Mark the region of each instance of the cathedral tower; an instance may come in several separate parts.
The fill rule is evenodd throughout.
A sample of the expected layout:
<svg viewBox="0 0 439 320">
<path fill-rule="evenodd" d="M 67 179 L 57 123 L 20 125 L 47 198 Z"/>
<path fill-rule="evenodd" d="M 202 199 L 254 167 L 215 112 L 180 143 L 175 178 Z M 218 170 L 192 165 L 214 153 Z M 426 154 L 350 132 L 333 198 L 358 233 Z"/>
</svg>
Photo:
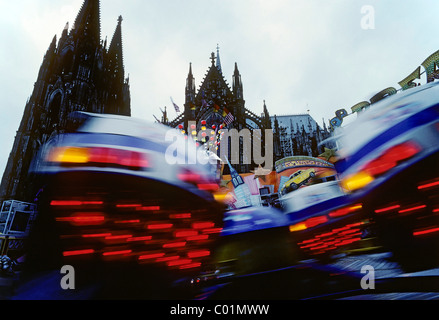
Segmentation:
<svg viewBox="0 0 439 320">
<path fill-rule="evenodd" d="M 40 146 L 53 136 L 68 131 L 69 113 L 76 111 L 83 111 L 97 113 L 106 113 L 131 116 L 129 79 L 125 78 L 122 47 L 122 17 L 118 17 L 116 29 L 107 50 L 107 40 L 101 41 L 100 8 L 100 0 L 85 0 L 70 30 L 67 22 L 58 41 L 55 35 L 44 56 L 32 94 L 26 104 L 21 122 L 17 132 L 0 187 L 0 200 L 13 199 L 24 201 L 32 201 L 34 191 L 28 176 L 28 171 L 32 160 Z"/>
<path fill-rule="evenodd" d="M 221 63 L 218 46 L 216 52 L 212 52 L 210 57 L 211 63 L 201 84 L 197 91 L 194 76 L 192 70 L 192 62 L 189 66 L 189 72 L 186 81 L 184 111 L 178 115 L 175 119 L 166 124 L 175 128 L 179 127 L 183 129 L 187 132 L 194 130 L 188 127 L 188 122 L 195 122 L 198 126 L 197 131 L 200 131 L 203 126 L 215 130 L 223 128 L 240 130 L 247 129 L 252 132 L 256 129 L 271 129 L 271 123 L 265 101 L 263 108 L 264 112 L 263 116 L 259 116 L 254 113 L 245 107 L 245 103 L 241 75 L 239 71 L 237 63 L 234 64 L 234 70 L 232 78 L 232 84 L 231 88 L 223 76 L 223 67 Z M 244 159 L 241 153 L 239 164 L 236 165 L 236 170 L 240 173 L 249 172 L 258 166 L 253 163 L 253 159 Z M 225 170 L 227 175 L 229 170 L 226 166 Z M 263 140 L 260 144 L 264 145 Z"/>
</svg>

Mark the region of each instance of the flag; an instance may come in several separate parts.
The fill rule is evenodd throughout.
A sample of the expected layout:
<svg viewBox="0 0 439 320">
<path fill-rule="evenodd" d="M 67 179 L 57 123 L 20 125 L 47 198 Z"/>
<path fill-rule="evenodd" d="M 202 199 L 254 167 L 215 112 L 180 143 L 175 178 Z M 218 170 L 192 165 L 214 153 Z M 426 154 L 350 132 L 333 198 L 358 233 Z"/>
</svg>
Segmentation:
<svg viewBox="0 0 439 320">
<path fill-rule="evenodd" d="M 232 114 L 230 113 L 228 113 L 224 120 L 224 123 L 227 125 L 231 124 L 234 120 L 234 118 Z"/>
<path fill-rule="evenodd" d="M 214 110 L 215 108 L 214 112 L 218 112 L 220 108 L 217 104 L 214 104 Z"/>
<path fill-rule="evenodd" d="M 174 102 L 171 96 L 171 101 L 174 107 L 176 112 L 179 113 L 180 113 L 180 109 L 178 105 L 174 103 Z"/>
</svg>

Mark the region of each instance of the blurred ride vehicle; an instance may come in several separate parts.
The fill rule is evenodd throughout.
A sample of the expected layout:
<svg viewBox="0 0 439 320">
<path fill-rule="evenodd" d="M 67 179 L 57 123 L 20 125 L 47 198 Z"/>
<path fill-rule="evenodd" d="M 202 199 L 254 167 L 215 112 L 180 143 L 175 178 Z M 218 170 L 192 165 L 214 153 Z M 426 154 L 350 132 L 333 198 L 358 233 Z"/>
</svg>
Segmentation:
<svg viewBox="0 0 439 320">
<path fill-rule="evenodd" d="M 380 243 L 391 252 L 398 263 L 408 270 L 420 269 L 439 265 L 439 85 L 436 82 L 410 89 L 387 98 L 373 105 L 367 110 L 358 115 L 356 121 L 345 127 L 338 141 L 341 160 L 335 164 L 343 187 L 352 201 L 362 203 L 363 209 L 374 223 Z"/>
<path fill-rule="evenodd" d="M 439 104 L 437 100 L 439 88 L 437 83 L 432 83 L 388 97 L 359 114 L 356 120 L 335 132 L 340 159 L 336 164 L 342 194 L 299 209 L 287 204 L 286 211 L 291 220 L 290 230 L 295 240 L 305 255 L 326 258 L 346 249 L 361 248 L 363 240 L 374 239 L 367 245 L 378 246 L 393 253 L 393 258 L 406 270 L 417 270 L 439 265 Z M 294 195 L 298 190 L 291 194 L 296 200 L 288 199 L 284 203 L 300 203 L 304 201 L 300 194 Z M 314 191 L 309 187 L 305 187 L 303 193 Z"/>
<path fill-rule="evenodd" d="M 229 282 L 235 279 L 291 266 L 297 263 L 297 245 L 291 241 L 289 233 L 289 219 L 284 213 L 277 209 L 270 207 L 259 206 L 236 209 L 225 212 L 223 229 L 219 240 L 212 255 L 212 267 L 210 271 L 201 273 L 192 280 L 193 284 L 197 286 L 207 286 L 217 282 Z"/>
<path fill-rule="evenodd" d="M 25 278 L 33 278 L 38 272 L 59 271 L 63 265 L 73 265 L 76 275 L 76 293 L 81 288 L 92 288 L 86 299 L 103 298 L 139 298 L 162 299 L 187 297 L 185 289 L 174 285 L 180 280 L 201 272 L 210 258 L 211 252 L 222 230 L 224 205 L 216 200 L 214 193 L 219 189 L 215 162 L 191 163 L 188 159 L 191 153 L 201 152 L 199 147 L 180 133 L 177 142 L 186 147 L 183 160 L 171 165 L 166 157 L 167 148 L 176 141 L 166 141 L 166 134 L 173 129 L 157 123 L 150 123 L 128 117 L 85 113 L 76 113 L 72 120 L 79 129 L 55 136 L 42 147 L 33 165 L 33 173 L 38 178 L 43 189 L 38 204 L 39 214 L 31 235 L 27 256 Z M 22 295 L 32 298 L 32 294 L 42 288 L 36 288 Z"/>
<path fill-rule="evenodd" d="M 298 246 L 298 260 L 304 260 L 311 258 L 325 261 L 343 252 L 361 249 L 365 244 L 370 245 L 370 223 L 366 216 L 361 202 L 356 202 L 340 188 L 338 181 L 318 182 L 282 196 L 279 198 L 282 209 L 288 218 L 290 223 L 289 229 L 292 240 Z"/>
<path fill-rule="evenodd" d="M 282 187 L 280 193 L 283 194 L 296 190 L 301 186 L 305 184 L 311 179 L 316 176 L 315 175 L 315 169 L 310 168 L 312 169 L 303 170 L 299 170 L 292 174 Z"/>
<path fill-rule="evenodd" d="M 344 193 L 340 187 L 338 181 L 330 181 L 326 182 L 314 183 L 304 188 L 300 188 L 298 191 L 288 193 L 280 197 L 280 201 L 282 209 L 287 213 L 298 212 L 311 206 L 324 201 L 334 198 L 339 197 L 343 197 Z"/>
</svg>

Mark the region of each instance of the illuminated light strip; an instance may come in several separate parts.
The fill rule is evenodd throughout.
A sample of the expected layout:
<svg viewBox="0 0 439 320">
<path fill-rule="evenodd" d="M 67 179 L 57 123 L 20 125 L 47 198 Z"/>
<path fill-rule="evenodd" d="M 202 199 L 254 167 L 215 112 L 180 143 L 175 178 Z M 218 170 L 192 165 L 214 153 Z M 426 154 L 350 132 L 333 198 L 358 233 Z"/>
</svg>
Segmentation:
<svg viewBox="0 0 439 320">
<path fill-rule="evenodd" d="M 310 244 L 303 247 L 304 248 L 310 248 L 317 247 L 323 245 L 323 242 L 315 242 L 317 243 Z"/>
<path fill-rule="evenodd" d="M 106 219 L 102 216 L 76 216 L 78 217 L 73 217 L 72 221 L 78 223 L 96 222 L 102 222 Z"/>
<path fill-rule="evenodd" d="M 203 191 L 215 191 L 219 190 L 219 186 L 218 184 L 210 183 L 206 183 L 204 184 L 199 184 L 197 185 L 198 189 L 199 189 Z"/>
<path fill-rule="evenodd" d="M 175 232 L 175 237 L 179 238 L 180 237 L 191 237 L 198 236 L 198 232 L 193 230 L 188 230 L 190 231 L 179 231 Z"/>
<path fill-rule="evenodd" d="M 172 219 L 187 219 L 191 218 L 191 213 L 183 213 L 179 214 L 172 214 L 169 216 L 171 220 Z"/>
<path fill-rule="evenodd" d="M 289 226 L 289 230 L 290 232 L 294 232 L 299 231 L 306 230 L 307 228 L 306 224 L 303 222 L 301 223 L 300 223 L 293 225 Z"/>
<path fill-rule="evenodd" d="M 300 247 L 303 249 L 307 249 L 313 247 L 317 245 L 320 245 L 320 243 L 316 243 L 318 244 L 311 244 L 303 246 Z"/>
<path fill-rule="evenodd" d="M 432 212 L 435 213 L 439 213 L 439 208 L 435 209 L 434 208 Z"/>
<path fill-rule="evenodd" d="M 95 148 L 73 147 L 62 147 L 58 148 L 54 148 L 49 155 L 47 160 L 51 162 L 69 163 L 76 164 L 97 163 L 115 165 L 119 165 L 127 167 L 148 167 L 149 165 L 148 161 L 142 157 L 145 156 L 139 152 L 112 148 Z"/>
<path fill-rule="evenodd" d="M 83 255 L 92 254 L 96 251 L 92 249 L 87 249 L 83 250 L 67 251 L 63 252 L 63 255 L 64 257 L 75 256 Z"/>
<path fill-rule="evenodd" d="M 352 191 L 362 188 L 373 182 L 375 178 L 371 175 L 366 172 L 361 172 L 359 173 L 358 173 L 348 177 L 341 182 L 344 189 Z"/>
<path fill-rule="evenodd" d="M 165 248 L 173 248 L 184 247 L 186 244 L 186 242 L 176 242 L 174 243 L 168 243 L 163 245 L 162 247 Z"/>
<path fill-rule="evenodd" d="M 313 251 L 316 250 L 323 249 L 328 247 L 328 245 L 322 245 L 320 246 L 311 248 L 309 249 Z"/>
<path fill-rule="evenodd" d="M 165 256 L 165 253 L 155 253 L 153 254 L 142 255 L 137 259 L 141 260 L 144 260 L 160 258 Z"/>
<path fill-rule="evenodd" d="M 140 220 L 125 220 L 123 221 L 115 221 L 115 224 L 125 224 L 136 223 L 140 223 Z"/>
<path fill-rule="evenodd" d="M 195 222 L 197 223 L 193 223 L 192 226 L 193 229 L 204 229 L 213 228 L 215 224 L 212 222 Z"/>
<path fill-rule="evenodd" d="M 103 203 L 103 201 L 89 201 L 63 200 L 52 200 L 50 203 L 51 206 L 73 206 L 92 205 L 102 205 Z"/>
<path fill-rule="evenodd" d="M 328 232 L 330 233 L 326 233 L 315 236 L 318 238 L 322 238 L 330 236 L 334 234 L 334 232 Z"/>
<path fill-rule="evenodd" d="M 309 239 L 311 240 L 306 240 L 299 244 L 306 244 L 311 243 L 317 240 L 318 239 Z"/>
<path fill-rule="evenodd" d="M 192 251 L 187 253 L 187 256 L 190 258 L 194 258 L 205 257 L 210 255 L 210 251 L 206 250 L 200 250 L 196 251 Z"/>
<path fill-rule="evenodd" d="M 329 246 L 333 246 L 337 244 L 339 241 L 340 240 L 333 240 L 335 241 L 325 242 L 325 244 L 327 244 Z"/>
<path fill-rule="evenodd" d="M 305 224 L 307 228 L 311 228 L 324 223 L 328 222 L 328 220 L 327 216 L 323 215 L 324 216 L 319 216 L 310 218 L 305 221 Z"/>
<path fill-rule="evenodd" d="M 197 241 L 204 240 L 208 240 L 209 236 L 207 235 L 199 235 L 195 236 L 191 236 L 186 238 L 186 240 L 191 241 Z"/>
<path fill-rule="evenodd" d="M 360 229 L 349 229 L 351 230 L 347 230 L 340 233 L 340 235 L 346 235 L 354 233 L 361 231 Z"/>
<path fill-rule="evenodd" d="M 361 226 L 362 225 L 366 223 L 360 222 L 359 223 L 355 223 L 353 224 L 347 225 L 348 228 L 357 227 Z"/>
<path fill-rule="evenodd" d="M 156 259 L 156 262 L 166 262 L 170 261 L 177 260 L 181 257 L 179 256 L 169 256 L 167 257 L 163 257 Z"/>
<path fill-rule="evenodd" d="M 391 206 L 384 208 L 376 210 L 375 209 L 375 213 L 382 213 L 398 209 L 400 208 L 400 205 L 393 205 L 395 206 Z"/>
<path fill-rule="evenodd" d="M 132 253 L 132 250 L 121 250 L 119 251 L 107 252 L 103 253 L 103 256 L 111 256 L 122 255 L 126 255 Z"/>
<path fill-rule="evenodd" d="M 439 186 L 439 181 L 435 181 L 437 182 L 428 183 L 423 185 L 418 186 L 418 190 L 421 190 L 434 187 L 437 186 Z"/>
<path fill-rule="evenodd" d="M 422 206 L 418 206 L 410 208 L 404 210 L 400 210 L 399 213 L 405 213 L 415 211 L 426 208 L 428 206 L 424 205 L 420 205 Z"/>
<path fill-rule="evenodd" d="M 360 232 L 356 232 L 358 233 L 346 234 L 342 237 L 342 241 L 346 240 L 353 239 L 354 236 L 360 236 L 363 234 Z"/>
<path fill-rule="evenodd" d="M 357 204 L 359 205 L 355 205 L 348 207 L 336 210 L 330 213 L 329 214 L 329 215 L 331 218 L 335 218 L 347 215 L 354 212 L 362 209 L 363 208 L 362 204 Z"/>
<path fill-rule="evenodd" d="M 159 206 L 138 206 L 137 208 L 136 206 L 136 211 L 160 211 L 161 209 L 161 207 Z"/>
<path fill-rule="evenodd" d="M 119 208 L 136 208 L 141 207 L 141 204 L 117 204 L 116 207 Z"/>
<path fill-rule="evenodd" d="M 196 268 L 201 266 L 201 262 L 195 262 L 197 263 L 193 263 L 185 265 L 180 266 L 179 269 L 183 270 L 186 269 Z"/>
<path fill-rule="evenodd" d="M 154 230 L 169 229 L 173 227 L 173 224 L 151 224 L 153 225 L 149 225 L 148 224 L 147 229 L 152 230 Z"/>
<path fill-rule="evenodd" d="M 98 216 L 83 216 L 63 217 L 59 217 L 55 219 L 58 222 L 66 222 L 82 224 L 93 223 L 100 223 L 105 221 L 105 217 L 100 215 Z"/>
<path fill-rule="evenodd" d="M 302 231 L 316 226 L 325 223 L 329 220 L 327 216 L 325 215 L 321 216 L 313 217 L 301 222 L 294 225 L 290 225 L 289 227 L 289 231 L 292 232 Z"/>
<path fill-rule="evenodd" d="M 62 201 L 54 200 L 49 204 L 52 206 L 80 206 L 84 203 L 81 201 Z"/>
<path fill-rule="evenodd" d="M 432 233 L 439 232 L 439 227 L 435 227 L 437 228 L 433 228 L 425 230 L 424 230 L 413 232 L 413 235 L 416 236 L 428 234 Z"/>
<path fill-rule="evenodd" d="M 355 238 L 353 239 L 345 240 L 338 244 L 335 245 L 337 246 L 341 246 L 353 243 L 353 242 L 357 242 L 361 240 L 361 238 Z"/>
<path fill-rule="evenodd" d="M 174 260 L 167 263 L 167 265 L 171 267 L 172 266 L 177 266 L 190 264 L 193 261 L 189 259 L 183 259 L 181 260 Z"/>
<path fill-rule="evenodd" d="M 105 237 L 105 240 L 116 240 L 132 238 L 132 235 L 113 235 Z"/>
<path fill-rule="evenodd" d="M 197 174 L 193 173 L 181 173 L 177 175 L 178 179 L 185 182 L 195 182 L 200 180 L 201 178 L 201 176 Z"/>
<path fill-rule="evenodd" d="M 129 238 L 126 240 L 127 242 L 144 241 L 148 241 L 152 239 L 152 236 L 144 236 L 142 237 L 133 237 Z"/>
<path fill-rule="evenodd" d="M 341 231 L 347 230 L 351 228 L 350 226 L 346 226 L 344 227 L 335 229 L 334 228 L 332 232 L 335 233 L 337 233 Z"/>
<path fill-rule="evenodd" d="M 83 238 L 95 238 L 106 237 L 111 236 L 111 233 L 104 233 L 98 234 L 99 233 L 95 234 L 90 234 L 82 235 Z"/>
<path fill-rule="evenodd" d="M 207 229 L 203 230 L 203 233 L 205 234 L 209 234 L 222 233 L 220 232 L 224 229 L 220 228 L 209 228 L 211 229 Z"/>
</svg>

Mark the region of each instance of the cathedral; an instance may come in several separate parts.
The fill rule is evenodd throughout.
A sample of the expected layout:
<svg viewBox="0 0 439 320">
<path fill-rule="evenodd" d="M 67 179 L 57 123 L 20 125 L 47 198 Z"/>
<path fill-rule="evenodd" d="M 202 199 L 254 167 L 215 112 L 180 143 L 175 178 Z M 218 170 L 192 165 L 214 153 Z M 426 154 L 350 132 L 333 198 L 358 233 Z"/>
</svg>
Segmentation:
<svg viewBox="0 0 439 320">
<path fill-rule="evenodd" d="M 211 64 L 198 90 L 196 88 L 195 80 L 192 70 L 192 64 L 190 64 L 185 89 L 185 100 L 184 109 L 175 119 L 168 121 L 165 116 L 161 122 L 174 128 L 178 128 L 185 132 L 190 133 L 194 129 L 198 131 L 204 128 L 215 130 L 222 129 L 235 129 L 239 131 L 247 129 L 251 132 L 256 129 L 262 130 L 261 141 L 261 145 L 264 146 L 264 129 L 271 129 L 271 120 L 266 106 L 263 107 L 263 112 L 260 116 L 245 107 L 243 84 L 237 63 L 235 63 L 232 80 L 233 82 L 231 88 L 224 77 L 219 54 L 219 48 L 217 48 L 217 55 L 213 51 L 210 58 Z M 235 167 L 238 172 L 249 172 L 257 166 L 252 159 L 244 159 L 245 155 L 241 151 L 239 162 Z M 188 124 L 196 122 L 196 128 L 191 128 Z M 227 174 L 229 170 L 226 166 Z"/>
<path fill-rule="evenodd" d="M 274 149 L 275 159 L 279 160 L 286 157 L 297 156 L 303 156 L 316 157 L 325 152 L 325 147 L 330 149 L 335 148 L 334 142 L 324 142 L 332 135 L 323 121 L 323 128 L 308 114 L 296 114 L 294 115 L 282 115 L 271 117 L 273 132 L 274 130 Z"/>
<path fill-rule="evenodd" d="M 131 116 L 129 79 L 125 77 L 122 44 L 122 17 L 118 18 L 117 25 L 110 43 L 101 39 L 100 10 L 100 0 L 85 0 L 71 28 L 67 23 L 58 40 L 56 34 L 44 56 L 32 94 L 26 104 L 23 114 L 0 186 L 0 201 L 10 199 L 26 201 L 33 201 L 32 183 L 28 179 L 28 172 L 31 162 L 39 147 L 54 135 L 68 131 L 69 113 L 76 111 L 81 111 Z"/>
<path fill-rule="evenodd" d="M 179 128 L 190 136 L 193 129 L 197 131 L 203 128 L 221 128 L 242 130 L 247 128 L 251 131 L 259 128 L 262 132 L 266 129 L 271 129 L 273 133 L 273 160 L 276 161 L 289 156 L 301 155 L 317 157 L 324 151 L 323 141 L 329 137 L 330 133 L 324 123 L 322 129 L 310 115 L 270 116 L 268 109 L 264 100 L 262 112 L 258 115 L 245 107 L 243 84 L 237 63 L 235 63 L 231 88 L 224 78 L 218 47 L 216 53 L 211 54 L 211 64 L 200 86 L 197 91 L 191 63 L 186 81 L 184 110 L 174 120 L 168 120 L 165 109 L 163 119 L 157 121 L 175 128 Z M 241 151 L 239 164 L 233 164 L 238 173 L 250 173 L 258 166 L 252 160 L 245 162 Z M 260 141 L 264 147 L 265 137 L 263 133 Z M 196 123 L 196 128 L 188 126 L 191 121 Z M 225 174 L 229 174 L 229 167 L 225 166 Z M 180 108 L 174 104 L 178 113 Z"/>
<path fill-rule="evenodd" d="M 55 35 L 44 56 L 32 93 L 25 106 L 24 111 L 0 185 L 0 201 L 11 199 L 31 202 L 35 197 L 33 185 L 28 176 L 30 165 L 40 146 L 56 135 L 70 130 L 69 125 L 73 122 L 68 116 L 75 111 L 131 116 L 130 80 L 125 75 L 122 42 L 122 17 L 118 17 L 116 27 L 111 41 L 101 39 L 100 8 L 100 0 L 84 0 L 72 27 L 67 23 L 59 38 Z M 182 111 L 174 104 L 179 115 L 173 120 L 167 119 L 166 108 L 160 122 L 189 134 L 208 129 L 219 138 L 212 141 L 199 141 L 202 143 L 215 144 L 215 148 L 231 154 L 230 145 L 221 140 L 221 131 L 235 129 L 240 132 L 247 131 L 251 132 L 251 139 L 258 139 L 261 147 L 260 154 L 271 155 L 274 161 L 293 155 L 318 156 L 323 149 L 320 144 L 329 134 L 326 128 L 321 129 L 310 116 L 270 116 L 265 100 L 259 114 L 247 108 L 245 104 L 243 84 L 237 63 L 235 62 L 231 86 L 224 78 L 218 47 L 216 54 L 212 52 L 207 73 L 197 90 L 191 62 L 186 82 L 184 107 Z M 232 163 L 237 173 L 250 173 L 260 164 L 254 158 L 255 152 L 240 152 L 238 161 Z M 243 149 L 245 137 L 239 136 L 239 150 Z M 224 174 L 230 174 L 230 167 L 224 166 Z M 261 135 L 255 136 L 255 130 L 261 130 Z M 267 129 L 272 134 L 266 138 Z"/>
</svg>

